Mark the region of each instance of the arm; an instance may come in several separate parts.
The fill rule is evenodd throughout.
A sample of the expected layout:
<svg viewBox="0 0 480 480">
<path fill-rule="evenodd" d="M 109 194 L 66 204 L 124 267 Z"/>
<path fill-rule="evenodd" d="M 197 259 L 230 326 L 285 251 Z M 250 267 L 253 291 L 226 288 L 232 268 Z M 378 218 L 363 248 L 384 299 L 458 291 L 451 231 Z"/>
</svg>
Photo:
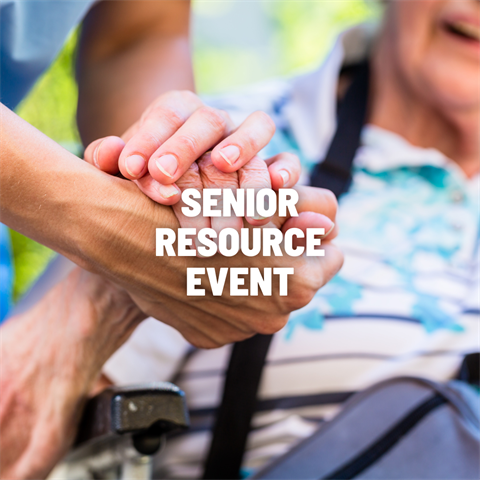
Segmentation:
<svg viewBox="0 0 480 480">
<path fill-rule="evenodd" d="M 143 111 L 161 94 L 169 90 L 194 89 L 189 40 L 189 24 L 190 2 L 186 0 L 138 1 L 125 0 L 120 2 L 102 1 L 91 10 L 84 21 L 78 50 L 77 74 L 79 89 L 78 124 L 82 139 L 85 145 L 100 137 L 108 135 L 120 135 L 139 119 Z"/>
<path fill-rule="evenodd" d="M 127 240 L 126 229 L 130 225 L 141 223 L 150 218 L 149 225 L 167 223 L 167 217 L 173 220 L 170 210 L 155 204 L 138 193 L 136 187 L 113 177 L 106 176 L 78 158 L 71 154 L 2 105 L 0 105 L 1 130 L 0 169 L 0 220 L 10 227 L 55 250 L 88 269 L 95 268 L 94 258 L 109 251 L 112 263 L 122 248 L 135 250 L 131 240 Z M 110 249 L 104 240 L 113 241 Z M 102 260 L 102 268 L 107 267 Z M 119 249 L 115 255 L 113 249 Z"/>
<path fill-rule="evenodd" d="M 157 204 L 142 193 L 133 182 L 107 175 L 72 155 L 3 106 L 1 110 L 0 193 L 0 212 L 2 221 L 11 227 L 53 248 L 88 270 L 102 274 L 127 290 L 135 302 L 145 314 L 155 317 L 180 331 L 189 342 L 200 347 L 213 347 L 244 339 L 258 332 L 266 333 L 276 331 L 283 327 L 290 311 L 300 308 L 309 302 L 317 290 L 335 274 L 342 262 L 341 253 L 330 244 L 326 257 L 301 258 L 270 257 L 260 258 L 245 258 L 241 256 L 232 258 L 155 257 L 155 227 L 177 229 L 178 223 L 171 208 Z M 262 266 L 282 266 L 299 267 L 290 282 L 290 295 L 286 297 L 225 297 L 221 303 L 209 292 L 206 296 L 185 302 L 186 267 Z M 316 189 L 306 192 L 311 203 L 298 211 L 321 211 L 333 221 L 337 204 L 328 192 Z"/>
<path fill-rule="evenodd" d="M 0 341 L 2 360 L 0 380 L 0 449 L 2 453 L 0 477 L 7 479 L 45 478 L 51 469 L 68 450 L 74 439 L 79 418 L 84 402 L 88 396 L 104 362 L 126 339 L 144 317 L 125 292 L 100 277 L 76 268 L 65 280 L 53 288 L 40 302 L 27 312 L 11 319 L 2 325 Z"/>
</svg>

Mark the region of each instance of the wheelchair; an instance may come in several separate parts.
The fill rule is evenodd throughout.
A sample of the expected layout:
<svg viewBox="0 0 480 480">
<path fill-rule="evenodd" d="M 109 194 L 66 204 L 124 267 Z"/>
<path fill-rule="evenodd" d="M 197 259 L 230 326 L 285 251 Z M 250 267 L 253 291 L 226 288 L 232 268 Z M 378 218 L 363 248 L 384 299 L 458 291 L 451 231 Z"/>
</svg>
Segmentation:
<svg viewBox="0 0 480 480">
<path fill-rule="evenodd" d="M 49 476 L 49 480 L 150 480 L 152 476 L 152 455 L 156 454 L 165 442 L 166 435 L 175 430 L 188 428 L 189 422 L 188 413 L 183 392 L 172 383 L 164 382 L 130 387 L 110 387 L 89 400 L 85 407 L 73 449 Z"/>
</svg>

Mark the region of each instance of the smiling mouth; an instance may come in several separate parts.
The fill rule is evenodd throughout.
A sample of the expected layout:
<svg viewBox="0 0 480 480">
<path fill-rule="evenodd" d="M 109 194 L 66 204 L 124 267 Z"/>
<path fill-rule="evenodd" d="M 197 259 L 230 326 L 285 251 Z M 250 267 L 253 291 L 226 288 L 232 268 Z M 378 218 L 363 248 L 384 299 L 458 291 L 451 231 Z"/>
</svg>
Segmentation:
<svg viewBox="0 0 480 480">
<path fill-rule="evenodd" d="M 456 22 L 446 23 L 445 26 L 446 30 L 450 33 L 467 40 L 473 41 L 480 42 L 480 27 L 467 22 L 461 21 L 454 21 Z"/>
</svg>

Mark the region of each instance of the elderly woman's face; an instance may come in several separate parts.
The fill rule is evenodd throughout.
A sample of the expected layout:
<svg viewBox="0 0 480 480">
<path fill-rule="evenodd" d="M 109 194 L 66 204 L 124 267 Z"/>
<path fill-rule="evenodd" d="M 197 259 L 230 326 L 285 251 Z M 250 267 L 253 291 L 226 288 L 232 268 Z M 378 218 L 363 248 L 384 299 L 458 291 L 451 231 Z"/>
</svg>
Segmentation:
<svg viewBox="0 0 480 480">
<path fill-rule="evenodd" d="M 383 35 L 389 36 L 393 60 L 398 73 L 415 91 L 440 107 L 467 109 L 479 109 L 480 102 L 480 2 L 476 0 L 389 0 L 387 11 L 387 27 Z"/>
</svg>

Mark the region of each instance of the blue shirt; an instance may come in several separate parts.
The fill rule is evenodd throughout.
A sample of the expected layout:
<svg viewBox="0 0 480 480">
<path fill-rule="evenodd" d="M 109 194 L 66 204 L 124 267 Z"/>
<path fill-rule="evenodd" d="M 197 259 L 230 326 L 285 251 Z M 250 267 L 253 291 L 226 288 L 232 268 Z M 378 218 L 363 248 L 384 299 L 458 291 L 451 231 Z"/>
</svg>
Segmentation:
<svg viewBox="0 0 480 480">
<path fill-rule="evenodd" d="M 58 54 L 72 29 L 80 22 L 95 0 L 0 0 L 0 101 L 13 110 L 26 95 L 39 77 L 48 67 Z M 4 319 L 10 306 L 13 280 L 13 269 L 11 257 L 11 248 L 8 228 L 0 223 L 0 322 Z"/>
</svg>

